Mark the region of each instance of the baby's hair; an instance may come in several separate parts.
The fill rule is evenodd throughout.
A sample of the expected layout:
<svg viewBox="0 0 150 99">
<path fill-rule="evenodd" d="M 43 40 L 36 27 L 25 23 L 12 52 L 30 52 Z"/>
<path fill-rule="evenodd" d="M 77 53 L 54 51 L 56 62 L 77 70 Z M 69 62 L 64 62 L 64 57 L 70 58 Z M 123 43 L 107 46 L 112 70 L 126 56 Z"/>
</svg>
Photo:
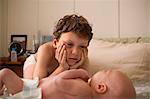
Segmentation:
<svg viewBox="0 0 150 99">
<path fill-rule="evenodd" d="M 53 36 L 54 34 L 55 39 L 59 39 L 62 33 L 71 32 L 75 33 L 76 34 L 80 37 L 88 39 L 90 43 L 90 39 L 91 40 L 93 35 L 92 30 L 92 28 L 86 19 L 82 16 L 76 15 L 77 14 L 73 14 L 71 15 L 67 15 L 60 19 L 57 23 L 54 29 Z"/>
</svg>

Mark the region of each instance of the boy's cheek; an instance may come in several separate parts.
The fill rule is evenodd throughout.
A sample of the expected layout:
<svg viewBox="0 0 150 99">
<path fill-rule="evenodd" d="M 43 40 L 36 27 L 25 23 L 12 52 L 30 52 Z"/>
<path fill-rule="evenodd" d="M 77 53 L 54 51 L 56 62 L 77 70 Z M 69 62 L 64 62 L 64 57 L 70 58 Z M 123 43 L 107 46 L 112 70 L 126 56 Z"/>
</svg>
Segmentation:
<svg viewBox="0 0 150 99">
<path fill-rule="evenodd" d="M 82 58 L 82 53 L 80 53 L 79 56 L 79 60 L 83 59 Z"/>
</svg>

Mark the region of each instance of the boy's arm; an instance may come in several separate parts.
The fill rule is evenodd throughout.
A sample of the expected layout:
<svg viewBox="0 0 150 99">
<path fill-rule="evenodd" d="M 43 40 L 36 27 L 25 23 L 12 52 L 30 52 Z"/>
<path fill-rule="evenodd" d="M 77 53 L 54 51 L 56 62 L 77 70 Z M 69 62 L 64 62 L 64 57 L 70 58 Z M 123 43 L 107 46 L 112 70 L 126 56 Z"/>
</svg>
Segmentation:
<svg viewBox="0 0 150 99">
<path fill-rule="evenodd" d="M 39 77 L 40 79 L 45 77 L 49 74 L 48 73 L 47 69 L 50 61 L 51 61 L 52 57 L 52 53 L 53 52 L 49 51 L 49 46 L 46 45 L 48 44 L 43 44 L 45 45 L 41 45 L 38 50 L 37 55 L 37 61 L 33 74 L 33 78 L 38 77 Z"/>
<path fill-rule="evenodd" d="M 49 76 L 55 76 L 62 72 L 63 72 L 69 68 L 66 68 L 62 66 L 58 66 L 57 69 Z"/>
<path fill-rule="evenodd" d="M 57 48 L 55 53 L 55 57 L 57 60 L 59 64 L 58 68 L 50 75 L 53 76 L 57 75 L 62 72 L 69 69 L 69 66 L 66 61 L 67 59 L 66 60 L 67 54 L 66 49 L 64 44 L 62 42 Z"/>
</svg>

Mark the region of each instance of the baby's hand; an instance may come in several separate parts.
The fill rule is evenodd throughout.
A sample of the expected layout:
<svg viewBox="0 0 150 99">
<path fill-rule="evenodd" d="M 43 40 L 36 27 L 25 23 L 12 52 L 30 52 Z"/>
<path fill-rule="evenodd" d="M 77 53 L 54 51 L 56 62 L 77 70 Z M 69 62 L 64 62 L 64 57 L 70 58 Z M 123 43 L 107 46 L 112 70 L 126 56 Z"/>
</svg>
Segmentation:
<svg viewBox="0 0 150 99">
<path fill-rule="evenodd" d="M 68 68 L 69 70 L 69 66 L 67 62 L 66 63 L 67 54 L 65 44 L 62 43 L 57 47 L 55 57 L 58 61 L 60 66 L 61 66 L 67 70 Z"/>
<path fill-rule="evenodd" d="M 83 48 L 81 59 L 79 62 L 74 65 L 70 66 L 70 69 L 75 69 L 82 65 L 83 65 L 83 64 L 87 58 L 87 55 L 88 51 L 86 47 L 84 50 Z"/>
</svg>

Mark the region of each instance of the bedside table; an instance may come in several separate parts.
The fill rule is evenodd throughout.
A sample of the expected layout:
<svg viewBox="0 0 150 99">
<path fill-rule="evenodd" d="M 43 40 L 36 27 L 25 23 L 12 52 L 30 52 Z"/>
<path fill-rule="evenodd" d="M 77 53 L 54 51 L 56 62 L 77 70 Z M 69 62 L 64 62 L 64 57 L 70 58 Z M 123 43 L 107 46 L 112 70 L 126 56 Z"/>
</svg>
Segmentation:
<svg viewBox="0 0 150 99">
<path fill-rule="evenodd" d="M 0 70 L 4 68 L 8 68 L 15 72 L 19 77 L 23 77 L 23 66 L 26 59 L 26 57 L 21 56 L 16 59 L 19 61 L 15 62 L 10 61 L 10 57 L 0 57 Z"/>
</svg>

